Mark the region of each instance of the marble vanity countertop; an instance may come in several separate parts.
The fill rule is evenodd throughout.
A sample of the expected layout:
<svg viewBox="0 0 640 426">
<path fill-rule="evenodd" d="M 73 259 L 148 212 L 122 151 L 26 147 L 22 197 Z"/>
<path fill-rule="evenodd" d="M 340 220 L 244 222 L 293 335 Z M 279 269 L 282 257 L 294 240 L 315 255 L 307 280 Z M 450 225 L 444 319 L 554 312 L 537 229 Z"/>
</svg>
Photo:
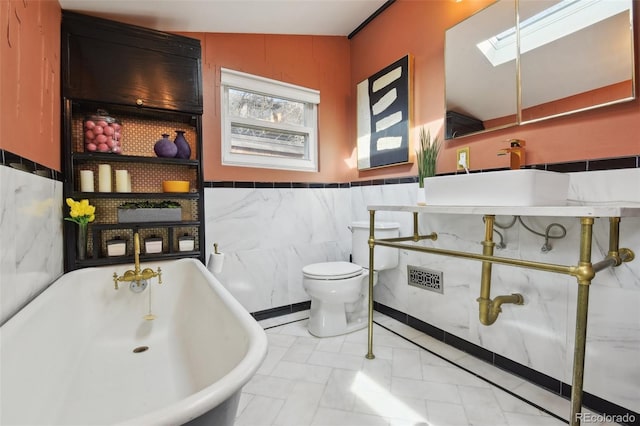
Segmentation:
<svg viewBox="0 0 640 426">
<path fill-rule="evenodd" d="M 435 205 L 431 206 L 393 205 L 370 205 L 366 207 L 370 211 L 401 211 L 434 214 L 486 215 L 499 215 L 565 217 L 640 217 L 640 203 L 631 202 L 627 203 L 603 203 L 550 206 L 453 206 Z"/>
</svg>

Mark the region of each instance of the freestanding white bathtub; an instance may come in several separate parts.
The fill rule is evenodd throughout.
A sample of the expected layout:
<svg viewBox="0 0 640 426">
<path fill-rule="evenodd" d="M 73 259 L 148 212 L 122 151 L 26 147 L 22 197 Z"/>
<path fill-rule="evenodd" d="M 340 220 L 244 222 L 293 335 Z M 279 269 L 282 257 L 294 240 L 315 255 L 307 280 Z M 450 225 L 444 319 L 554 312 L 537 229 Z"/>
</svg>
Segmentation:
<svg viewBox="0 0 640 426">
<path fill-rule="evenodd" d="M 197 259 L 182 259 L 141 265 L 154 269 L 162 267 L 162 285 L 154 278 L 142 293 L 133 293 L 125 282 L 115 291 L 112 276 L 115 271 L 120 275 L 134 265 L 82 269 L 64 275 L 0 328 L 0 425 L 87 425 L 110 424 L 135 425 L 222 425 L 233 424 L 242 387 L 253 375 L 266 355 L 267 341 L 264 331 Z M 155 320 L 144 320 L 150 307 Z"/>
</svg>

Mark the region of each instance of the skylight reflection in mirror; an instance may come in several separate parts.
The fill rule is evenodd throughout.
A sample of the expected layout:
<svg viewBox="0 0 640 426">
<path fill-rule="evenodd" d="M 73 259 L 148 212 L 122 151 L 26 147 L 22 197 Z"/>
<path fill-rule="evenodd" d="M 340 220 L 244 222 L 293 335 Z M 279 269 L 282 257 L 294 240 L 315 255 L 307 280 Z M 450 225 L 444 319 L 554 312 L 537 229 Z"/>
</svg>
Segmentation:
<svg viewBox="0 0 640 426">
<path fill-rule="evenodd" d="M 597 0 L 561 0 L 561 1 L 529 18 L 524 20 L 520 24 L 520 53 L 522 54 L 562 38 L 629 9 L 629 2 L 625 1 Z M 494 67 L 516 59 L 516 27 L 514 26 L 477 44 L 478 48 Z"/>
</svg>

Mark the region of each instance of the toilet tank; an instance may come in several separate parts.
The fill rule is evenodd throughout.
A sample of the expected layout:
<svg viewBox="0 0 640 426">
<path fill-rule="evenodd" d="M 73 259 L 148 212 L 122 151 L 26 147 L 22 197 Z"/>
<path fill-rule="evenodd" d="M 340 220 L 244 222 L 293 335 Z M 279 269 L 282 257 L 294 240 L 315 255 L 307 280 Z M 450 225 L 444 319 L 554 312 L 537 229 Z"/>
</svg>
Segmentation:
<svg viewBox="0 0 640 426">
<path fill-rule="evenodd" d="M 359 221 L 351 223 L 352 239 L 352 262 L 366 268 L 369 268 L 369 247 L 368 243 L 369 235 L 369 221 Z M 380 246 L 376 246 L 374 250 L 374 269 L 379 270 L 392 269 L 398 265 L 399 255 L 398 249 Z M 390 238 L 399 236 L 399 224 L 392 222 L 375 222 L 375 238 Z"/>
</svg>

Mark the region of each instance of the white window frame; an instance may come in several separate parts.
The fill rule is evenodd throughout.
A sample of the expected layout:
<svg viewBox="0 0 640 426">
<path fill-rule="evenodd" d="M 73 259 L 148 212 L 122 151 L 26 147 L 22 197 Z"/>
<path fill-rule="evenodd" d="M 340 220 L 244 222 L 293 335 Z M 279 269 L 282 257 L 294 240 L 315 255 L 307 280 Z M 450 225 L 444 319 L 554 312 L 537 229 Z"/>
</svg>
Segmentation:
<svg viewBox="0 0 640 426">
<path fill-rule="evenodd" d="M 224 68 L 221 68 L 221 84 L 220 88 L 221 100 L 221 136 L 222 164 L 236 166 L 315 172 L 318 172 L 318 105 L 320 101 L 320 91 Z M 231 152 L 231 124 L 251 125 L 267 129 L 283 130 L 304 133 L 307 137 L 306 155 L 304 159 L 265 156 Z M 229 88 L 258 93 L 268 96 L 305 103 L 305 126 L 296 126 L 279 123 L 268 123 L 263 121 L 248 119 L 238 119 L 231 116 L 228 111 L 228 94 Z"/>
</svg>

